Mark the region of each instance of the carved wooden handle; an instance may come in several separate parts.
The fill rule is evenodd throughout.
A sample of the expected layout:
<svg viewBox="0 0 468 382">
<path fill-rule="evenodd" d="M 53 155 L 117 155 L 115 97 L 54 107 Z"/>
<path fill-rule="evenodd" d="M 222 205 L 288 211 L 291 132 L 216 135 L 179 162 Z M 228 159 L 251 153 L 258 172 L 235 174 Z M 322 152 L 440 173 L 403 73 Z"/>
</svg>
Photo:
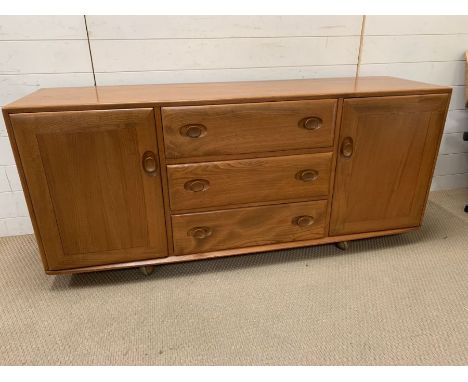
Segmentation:
<svg viewBox="0 0 468 382">
<path fill-rule="evenodd" d="M 314 223 L 314 219 L 312 216 L 306 215 L 302 215 L 304 216 L 299 216 L 294 218 L 292 223 L 300 227 L 306 227 L 311 225 Z"/>
<path fill-rule="evenodd" d="M 354 149 L 353 140 L 351 137 L 347 137 L 343 139 L 341 146 L 341 150 L 340 150 L 343 157 L 348 158 L 350 158 L 353 154 Z"/>
<path fill-rule="evenodd" d="M 188 181 L 184 184 L 184 188 L 188 191 L 195 192 L 199 192 L 204 191 L 208 189 L 210 184 L 208 180 L 202 179 L 196 179 Z"/>
<path fill-rule="evenodd" d="M 192 228 L 187 232 L 188 236 L 191 236 L 195 238 L 196 239 L 203 239 L 212 235 L 212 229 L 209 227 L 195 227 L 193 228 Z"/>
<path fill-rule="evenodd" d="M 302 120 L 302 124 L 300 124 L 304 129 L 311 130 L 315 130 L 319 129 L 322 125 L 323 122 L 321 118 L 317 117 L 309 117 Z"/>
<path fill-rule="evenodd" d="M 189 138 L 195 139 L 203 136 L 206 134 L 207 130 L 205 126 L 201 124 L 189 124 L 189 125 L 182 126 L 180 130 L 180 134 Z"/>
<path fill-rule="evenodd" d="M 306 182 L 308 182 L 313 181 L 317 179 L 319 174 L 318 173 L 316 170 L 306 169 L 307 170 L 302 170 L 297 173 L 296 175 L 296 179 Z"/>
<path fill-rule="evenodd" d="M 144 170 L 148 175 L 152 176 L 156 176 L 157 174 L 158 166 L 155 153 L 151 151 L 147 151 L 143 154 L 142 161 L 142 165 Z"/>
</svg>

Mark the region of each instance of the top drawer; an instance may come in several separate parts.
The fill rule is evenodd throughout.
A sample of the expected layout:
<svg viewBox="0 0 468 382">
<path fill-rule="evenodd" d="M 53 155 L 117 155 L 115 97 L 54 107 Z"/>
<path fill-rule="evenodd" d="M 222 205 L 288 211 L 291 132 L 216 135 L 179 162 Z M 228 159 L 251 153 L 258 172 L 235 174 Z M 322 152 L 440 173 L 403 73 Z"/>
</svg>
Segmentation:
<svg viewBox="0 0 468 382">
<path fill-rule="evenodd" d="M 318 100 L 217 105 L 175 107 L 162 107 L 162 116 L 166 157 L 170 159 L 229 154 L 242 154 L 283 150 L 328 147 L 333 146 L 333 138 L 337 100 L 332 99 Z"/>
</svg>

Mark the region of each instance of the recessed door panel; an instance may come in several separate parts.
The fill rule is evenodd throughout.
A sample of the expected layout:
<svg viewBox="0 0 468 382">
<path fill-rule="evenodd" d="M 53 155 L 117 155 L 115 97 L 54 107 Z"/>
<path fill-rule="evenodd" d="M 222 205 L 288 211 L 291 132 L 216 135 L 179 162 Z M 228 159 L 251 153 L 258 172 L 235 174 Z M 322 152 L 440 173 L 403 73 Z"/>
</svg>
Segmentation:
<svg viewBox="0 0 468 382">
<path fill-rule="evenodd" d="M 445 95 L 426 95 L 424 96 L 412 96 L 351 99 L 344 101 L 342 123 L 341 128 L 331 217 L 330 234 L 337 235 L 417 226 L 420 224 L 435 163 L 449 97 Z"/>
<path fill-rule="evenodd" d="M 136 109 L 132 110 L 118 110 L 19 114 L 11 116 L 13 127 L 40 231 L 49 269 L 54 270 L 148 259 L 166 255 L 166 238 L 153 109 Z M 146 163 L 142 160 L 145 155 L 150 156 Z M 145 164 L 151 164 L 149 171 Z"/>
</svg>

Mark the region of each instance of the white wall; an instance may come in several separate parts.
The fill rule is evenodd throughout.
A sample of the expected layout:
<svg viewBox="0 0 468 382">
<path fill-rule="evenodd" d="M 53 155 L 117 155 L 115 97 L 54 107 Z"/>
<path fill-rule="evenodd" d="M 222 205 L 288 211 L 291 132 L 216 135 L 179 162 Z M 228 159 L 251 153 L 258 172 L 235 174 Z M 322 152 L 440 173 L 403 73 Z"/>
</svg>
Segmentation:
<svg viewBox="0 0 468 382">
<path fill-rule="evenodd" d="M 4 105 L 41 87 L 84 86 L 92 86 L 94 83 L 85 25 L 83 16 L 0 16 L 0 105 Z M 0 128 L 0 236 L 14 235 L 28 233 L 32 233 L 32 228 L 4 123 L 1 117 Z"/>
<path fill-rule="evenodd" d="M 355 76 L 362 18 L 358 16 L 331 16 L 321 17 L 299 16 L 292 17 L 276 16 L 227 16 L 223 17 L 189 16 L 166 17 L 162 16 L 88 16 L 89 35 L 98 85 L 137 83 L 188 82 L 300 78 L 322 76 Z"/>
<path fill-rule="evenodd" d="M 432 185 L 432 190 L 464 187 L 468 187 L 468 143 L 462 140 L 462 131 L 468 131 L 468 113 L 464 106 L 465 62 L 465 52 L 468 48 L 468 16 L 366 16 L 361 62 L 359 75 L 390 75 L 432 83 L 451 86 L 453 90 L 449 112 Z"/>
<path fill-rule="evenodd" d="M 179 82 L 223 81 L 351 76 L 356 76 L 363 18 L 357 16 L 87 16 L 88 40 L 84 16 L 0 16 L 0 106 L 41 87 L 78 86 L 90 86 L 94 84 L 91 56 L 97 85 Z M 463 53 L 468 47 L 468 16 L 451 17 L 417 16 L 367 16 L 365 24 L 359 75 L 390 75 L 453 86 L 453 98 L 433 184 L 433 189 L 468 187 L 468 144 L 461 141 L 461 133 L 468 127 L 468 114 L 463 109 L 464 62 Z M 31 226 L 6 132 L 2 121 L 0 125 L 0 236 L 31 233 Z"/>
</svg>

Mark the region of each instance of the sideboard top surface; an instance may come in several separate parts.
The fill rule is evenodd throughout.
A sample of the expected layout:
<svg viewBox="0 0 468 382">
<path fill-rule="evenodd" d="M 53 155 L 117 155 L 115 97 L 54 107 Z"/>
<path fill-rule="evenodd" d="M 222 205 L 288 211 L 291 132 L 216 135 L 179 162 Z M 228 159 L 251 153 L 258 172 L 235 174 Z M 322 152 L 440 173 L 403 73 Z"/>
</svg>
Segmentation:
<svg viewBox="0 0 468 382">
<path fill-rule="evenodd" d="M 434 85 L 392 77 L 345 77 L 343 78 L 329 78 L 290 80 L 201 83 L 137 85 L 60 88 L 44 88 L 7 105 L 3 109 L 9 113 L 33 111 L 78 110 L 120 107 L 165 106 L 208 104 L 253 102 L 323 98 L 330 97 L 356 97 L 406 95 L 436 93 L 451 93 L 451 87 Z"/>
</svg>

